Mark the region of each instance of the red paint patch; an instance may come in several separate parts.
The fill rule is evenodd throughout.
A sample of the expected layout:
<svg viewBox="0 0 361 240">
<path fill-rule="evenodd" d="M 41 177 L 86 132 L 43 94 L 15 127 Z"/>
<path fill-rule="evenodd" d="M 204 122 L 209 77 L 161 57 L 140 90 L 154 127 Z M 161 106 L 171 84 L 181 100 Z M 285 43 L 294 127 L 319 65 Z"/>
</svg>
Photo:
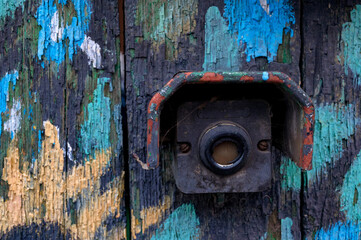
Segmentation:
<svg viewBox="0 0 361 240">
<path fill-rule="evenodd" d="M 313 146 L 313 135 L 314 115 L 314 107 L 312 106 L 310 107 L 303 107 L 304 114 L 306 115 L 304 120 L 304 127 L 305 135 L 303 141 L 303 146 L 305 146 L 309 145 Z M 306 170 L 308 170 L 312 169 L 312 163 L 313 147 L 308 154 L 306 155 L 305 156 L 303 150 L 301 150 L 301 160 L 300 167 Z M 312 116 L 311 120 L 307 117 L 306 116 Z"/>
<path fill-rule="evenodd" d="M 224 77 L 220 74 L 215 73 L 211 72 L 206 72 L 208 73 L 204 73 L 203 77 L 198 81 L 203 82 L 222 82 L 224 79 Z"/>
<path fill-rule="evenodd" d="M 276 83 L 283 84 L 284 82 L 285 81 L 281 79 L 277 76 L 276 76 L 271 73 L 269 73 L 269 80 L 268 78 L 267 82 L 272 83 Z"/>
<path fill-rule="evenodd" d="M 248 82 L 252 82 L 254 79 L 254 77 L 249 76 L 245 75 L 247 76 L 242 76 L 240 79 L 240 81 Z"/>
</svg>

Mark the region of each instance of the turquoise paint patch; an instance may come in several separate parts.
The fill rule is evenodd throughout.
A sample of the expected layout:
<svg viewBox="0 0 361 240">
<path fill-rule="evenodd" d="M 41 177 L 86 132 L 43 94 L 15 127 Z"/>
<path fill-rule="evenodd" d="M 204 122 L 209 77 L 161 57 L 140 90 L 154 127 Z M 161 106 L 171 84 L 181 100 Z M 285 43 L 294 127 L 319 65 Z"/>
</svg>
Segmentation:
<svg viewBox="0 0 361 240">
<path fill-rule="evenodd" d="M 110 104 L 111 102 L 109 97 L 104 96 L 104 85 L 110 82 L 110 78 L 99 78 L 97 81 L 97 87 L 94 91 L 93 96 L 93 101 L 88 104 L 86 114 L 85 112 L 86 120 L 81 126 L 81 136 L 80 147 L 86 155 L 93 155 L 96 150 L 107 150 L 110 146 L 109 136 L 110 132 L 110 116 L 111 118 Z"/>
<path fill-rule="evenodd" d="M 58 9 L 62 9 L 68 3 L 66 0 L 62 0 L 56 5 L 54 0 L 43 0 L 36 13 L 37 22 L 42 28 L 39 33 L 38 44 L 38 57 L 41 61 L 43 56 L 47 59 L 55 62 L 59 64 L 63 62 L 65 58 L 66 51 L 68 51 L 69 59 L 73 60 L 73 55 L 77 53 L 77 47 L 80 47 L 83 42 L 88 29 L 91 16 L 91 7 L 89 1 L 85 0 L 72 0 L 77 16 L 72 18 L 71 24 L 64 26 L 64 21 L 58 11 Z M 42 66 L 44 67 L 44 62 L 42 62 Z"/>
<path fill-rule="evenodd" d="M 271 62 L 277 54 L 278 46 L 282 44 L 283 32 L 290 33 L 293 37 L 293 31 L 290 25 L 295 23 L 295 16 L 292 8 L 289 4 L 287 0 L 268 0 L 268 10 L 266 11 L 261 5 L 259 0 L 225 0 L 225 7 L 224 16 L 229 22 L 228 28 L 233 33 L 238 33 L 238 40 L 245 49 L 245 53 L 247 56 L 248 63 L 252 58 L 261 57 L 267 57 L 268 61 Z"/>
<path fill-rule="evenodd" d="M 269 79 L 269 75 L 268 72 L 263 72 L 262 77 L 263 80 L 266 81 Z"/>
<path fill-rule="evenodd" d="M 22 6 L 23 6 L 23 4 L 24 0 L 0 0 L 0 19 L 2 19 L 6 17 L 7 16 L 12 16 L 13 18 L 13 15 L 17 7 Z"/>
<path fill-rule="evenodd" d="M 340 158 L 342 157 L 343 145 L 341 140 L 347 140 L 350 136 L 354 134 L 356 126 L 360 123 L 360 119 L 356 118 L 354 105 L 350 104 L 346 106 L 332 104 L 330 105 L 322 105 L 315 108 L 315 119 L 314 140 L 313 159 L 312 161 L 313 169 L 306 172 L 308 177 L 309 181 L 314 181 L 316 176 L 322 173 L 326 169 L 327 165 L 331 165 Z"/>
<path fill-rule="evenodd" d="M 294 239 L 292 233 L 291 229 L 293 224 L 293 222 L 291 218 L 288 217 L 284 219 L 281 219 L 281 239 L 284 240 L 292 240 Z"/>
<path fill-rule="evenodd" d="M 346 173 L 341 191 L 340 206 L 341 204 L 341 211 L 345 212 L 348 220 L 358 221 L 361 220 L 361 180 L 360 176 L 361 170 L 361 151 L 352 164 L 348 172 Z"/>
<path fill-rule="evenodd" d="M 354 9 L 350 13 L 351 18 L 351 22 L 346 22 L 342 27 L 342 32 L 341 36 L 344 48 L 343 52 L 344 56 L 344 62 L 345 72 L 348 76 L 348 68 L 350 68 L 355 78 L 354 82 L 358 85 L 361 85 L 361 66 L 359 63 L 361 43 L 361 5 L 356 5 Z"/>
<path fill-rule="evenodd" d="M 281 182 L 281 186 L 283 190 L 295 190 L 299 191 L 301 187 L 301 170 L 290 158 L 282 156 L 281 160 L 281 164 L 280 171 L 282 177 Z"/>
<path fill-rule="evenodd" d="M 232 34 L 228 31 L 228 27 L 226 22 L 223 18 L 218 8 L 212 5 L 207 11 L 205 18 L 205 54 L 203 67 L 204 71 L 238 71 L 240 68 L 240 56 L 239 47 L 237 42 L 237 38 L 236 34 Z"/>
<path fill-rule="evenodd" d="M 2 121 L 1 114 L 7 111 L 7 102 L 9 99 L 9 84 L 12 83 L 13 85 L 13 90 L 14 90 L 16 83 L 17 80 L 19 76 L 18 72 L 15 70 L 11 73 L 7 73 L 0 81 L 0 135 L 1 137 L 2 129 Z"/>
<path fill-rule="evenodd" d="M 152 236 L 151 240 L 166 240 L 187 239 L 197 239 L 199 235 L 199 231 L 198 227 L 199 223 L 198 217 L 196 215 L 194 207 L 192 204 L 183 204 L 183 205 L 174 210 L 170 215 L 156 231 L 155 235 Z"/>
<path fill-rule="evenodd" d="M 331 226 L 326 229 L 323 228 L 316 232 L 316 233 L 313 239 L 327 240 L 340 239 L 356 240 L 360 239 L 361 233 L 360 229 L 361 229 L 360 223 L 356 223 L 349 221 L 345 223 L 339 222 Z"/>
</svg>

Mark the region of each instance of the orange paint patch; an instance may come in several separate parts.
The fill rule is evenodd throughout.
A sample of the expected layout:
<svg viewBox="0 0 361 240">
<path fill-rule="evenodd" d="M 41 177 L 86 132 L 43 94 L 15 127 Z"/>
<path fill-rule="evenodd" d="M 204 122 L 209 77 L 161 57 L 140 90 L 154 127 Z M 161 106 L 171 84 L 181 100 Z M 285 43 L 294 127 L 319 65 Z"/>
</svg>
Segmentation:
<svg viewBox="0 0 361 240">
<path fill-rule="evenodd" d="M 224 78 L 222 75 L 215 73 L 211 72 L 207 72 L 206 74 L 205 72 L 201 79 L 198 81 L 205 82 L 221 82 L 225 79 Z"/>
<path fill-rule="evenodd" d="M 254 79 L 254 77 L 248 76 L 242 76 L 240 79 L 240 81 L 248 82 L 252 82 Z"/>
</svg>

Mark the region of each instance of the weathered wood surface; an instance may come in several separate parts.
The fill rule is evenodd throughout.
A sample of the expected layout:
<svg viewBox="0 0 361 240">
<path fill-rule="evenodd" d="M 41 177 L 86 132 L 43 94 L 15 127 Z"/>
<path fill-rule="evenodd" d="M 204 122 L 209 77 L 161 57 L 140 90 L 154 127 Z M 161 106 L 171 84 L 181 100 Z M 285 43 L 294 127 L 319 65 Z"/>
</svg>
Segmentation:
<svg viewBox="0 0 361 240">
<path fill-rule="evenodd" d="M 100 239 L 120 239 L 126 237 L 126 226 L 131 239 L 360 239 L 361 200 L 359 196 L 361 183 L 360 126 L 360 76 L 361 2 L 354 0 L 347 1 L 223 0 L 200 1 L 196 0 L 125 0 L 125 24 L 121 21 L 123 1 L 78 0 L 12 0 L 0 2 L 0 239 Z M 160 167 L 156 170 L 144 170 L 134 156 L 145 162 L 146 140 L 146 111 L 149 100 L 175 73 L 182 70 L 197 71 L 281 71 L 289 75 L 313 98 L 316 108 L 315 140 L 313 170 L 304 173 L 277 150 L 273 149 L 273 180 L 271 189 L 261 193 L 185 195 L 176 188 L 171 166 L 174 148 L 165 142 L 162 147 Z M 126 115 L 120 83 L 124 80 L 124 66 L 126 79 Z M 124 146 L 122 121 L 127 121 Z M 126 212 L 126 202 L 131 204 Z M 130 194 L 127 202 L 124 194 Z"/>
<path fill-rule="evenodd" d="M 360 138 L 361 134 L 360 123 L 360 45 L 361 1 L 309 1 L 303 2 L 303 14 L 302 18 L 303 30 L 303 86 L 307 93 L 313 97 L 316 108 L 315 142 L 313 158 L 313 170 L 304 174 L 304 189 L 302 211 L 304 235 L 309 238 L 324 239 L 360 239 L 360 227 L 359 222 L 360 218 L 361 202 L 359 197 L 361 180 L 360 173 L 360 155 L 361 145 Z"/>
<path fill-rule="evenodd" d="M 1 115 L 0 135 L 1 139 L 0 164 L 1 191 L 0 204 L 0 239 L 103 239 L 107 238 L 118 239 L 126 237 L 126 220 L 124 196 L 124 179 L 122 139 L 121 96 L 120 30 L 119 25 L 118 1 L 26 0 L 0 1 L 0 111 Z"/>
<path fill-rule="evenodd" d="M 300 197 L 301 183 L 301 171 L 288 159 L 274 151 L 274 176 L 272 189 L 259 193 L 186 195 L 181 193 L 175 186 L 171 165 L 173 151 L 172 147 L 162 146 L 160 168 L 150 171 L 144 170 L 132 155 L 134 153 L 145 162 L 146 141 L 146 115 L 147 105 L 152 95 L 171 79 L 174 74 L 182 70 L 195 71 L 236 71 L 267 70 L 283 71 L 291 76 L 297 83 L 301 82 L 299 67 L 301 48 L 300 23 L 300 3 L 294 3 L 290 5 L 283 1 L 270 1 L 269 10 L 261 7 L 259 1 L 242 1 L 241 5 L 235 4 L 240 1 L 205 1 L 187 0 L 167 1 L 157 0 L 147 1 L 141 0 L 137 1 L 125 0 L 126 24 L 126 74 L 127 84 L 126 89 L 129 137 L 130 188 L 132 221 L 131 235 L 135 239 L 191 239 L 195 238 L 206 239 L 245 239 L 288 238 L 301 239 Z M 232 25 L 234 33 L 228 31 Z M 242 39 L 242 34 L 249 36 Z M 244 24 L 237 28 L 242 21 Z M 241 40 L 247 44 L 242 45 Z"/>
</svg>

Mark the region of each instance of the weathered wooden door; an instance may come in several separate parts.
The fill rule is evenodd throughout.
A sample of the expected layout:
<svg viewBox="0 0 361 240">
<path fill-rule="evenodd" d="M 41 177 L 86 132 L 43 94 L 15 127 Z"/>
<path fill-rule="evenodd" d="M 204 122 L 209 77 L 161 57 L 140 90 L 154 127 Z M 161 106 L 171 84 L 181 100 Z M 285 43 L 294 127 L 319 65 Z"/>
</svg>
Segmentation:
<svg viewBox="0 0 361 240">
<path fill-rule="evenodd" d="M 360 92 L 361 1 L 217 0 L 108 0 L 7 0 L 0 3 L 0 239 L 257 239 L 360 239 L 361 202 L 359 195 L 361 185 Z M 273 180 L 271 189 L 257 193 L 184 194 L 177 189 L 171 167 L 174 156 L 174 146 L 166 141 L 161 146 L 160 168 L 148 171 L 144 165 L 146 158 L 147 107 L 152 96 L 178 72 L 185 71 L 280 71 L 286 73 L 312 97 L 316 109 L 314 134 L 313 169 L 306 172 L 301 170 L 276 148 L 272 149 Z M 165 120 L 165 126 L 171 129 L 173 125 Z"/>
</svg>

